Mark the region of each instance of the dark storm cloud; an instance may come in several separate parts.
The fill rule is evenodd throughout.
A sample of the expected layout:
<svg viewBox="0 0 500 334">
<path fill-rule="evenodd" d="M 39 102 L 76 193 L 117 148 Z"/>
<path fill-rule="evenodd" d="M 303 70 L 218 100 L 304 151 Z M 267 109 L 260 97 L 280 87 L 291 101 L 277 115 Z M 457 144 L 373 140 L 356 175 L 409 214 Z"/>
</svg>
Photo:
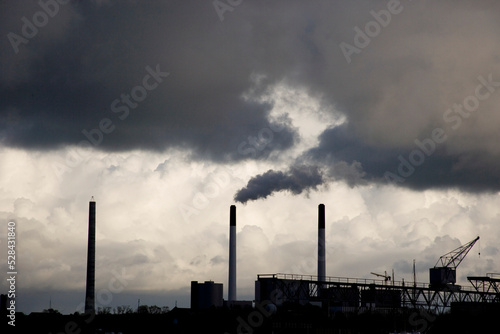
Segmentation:
<svg viewBox="0 0 500 334">
<path fill-rule="evenodd" d="M 352 135 L 347 124 L 339 127 L 325 131 L 321 136 L 321 142 L 319 146 L 307 153 L 322 165 L 331 166 L 330 173 L 333 177 L 338 175 L 335 168 L 341 161 L 358 168 L 362 176 L 350 184 L 353 185 L 362 184 L 367 181 L 380 183 L 401 185 L 416 189 L 439 188 L 451 188 L 458 187 L 467 191 L 494 191 L 500 189 L 500 176 L 496 170 L 496 162 L 485 154 L 480 152 L 473 154 L 449 154 L 442 148 L 448 138 L 444 129 L 439 137 L 428 137 L 415 140 L 413 147 L 409 148 L 390 149 L 367 144 Z"/>
<path fill-rule="evenodd" d="M 320 144 L 291 165 L 300 164 L 304 158 L 325 172 L 323 179 L 327 182 L 341 179 L 352 185 L 371 183 L 391 184 L 416 189 L 443 188 L 457 188 L 467 191 L 500 191 L 500 173 L 496 167 L 500 162 L 500 151 L 496 143 L 500 141 L 498 104 L 500 97 L 500 51 L 492 46 L 500 27 L 494 17 L 500 6 L 486 1 L 473 6 L 465 1 L 454 2 L 393 2 L 366 3 L 360 0 L 351 6 L 343 5 L 335 15 L 326 9 L 322 13 L 316 12 L 315 25 L 308 30 L 307 39 L 313 43 L 315 52 L 310 54 L 311 61 L 302 63 L 296 79 L 327 100 L 346 116 L 346 123 L 339 127 L 328 129 L 320 136 Z M 342 41 L 356 48 L 356 52 L 346 55 L 338 48 Z M 378 24 L 379 30 L 367 34 L 366 29 L 380 23 L 381 12 L 386 16 L 384 25 Z M 399 3 L 397 14 L 389 15 L 388 3 Z M 328 21 L 325 12 L 335 16 L 336 20 Z M 261 194 L 267 194 L 267 189 L 260 189 Z M 257 175 L 249 183 L 260 179 Z M 317 70 L 313 63 L 322 68 Z"/>
<path fill-rule="evenodd" d="M 87 141 L 100 150 L 128 150 L 137 148 L 153 150 L 163 150 L 170 147 L 188 148 L 201 157 L 216 159 L 240 159 L 246 157 L 238 152 L 238 145 L 250 135 L 271 126 L 268 115 L 272 105 L 244 100 L 241 95 L 253 86 L 250 77 L 257 67 L 251 62 L 243 30 L 233 31 L 230 26 L 221 24 L 211 4 L 155 2 L 113 2 L 100 6 L 95 3 L 72 2 L 59 6 L 58 13 L 27 42 L 15 45 L 18 54 L 8 38 L 2 39 L 2 63 L 5 73 L 0 82 L 0 92 L 2 96 L 0 135 L 4 145 L 38 149 L 46 149 Z M 3 14 L 13 13 L 17 20 L 10 19 L 0 27 L 4 38 L 11 31 L 22 37 L 23 17 L 30 19 L 42 10 L 34 1 L 25 6 L 18 4 L 3 5 Z M 267 149 L 286 149 L 292 145 L 294 136 L 292 129 L 286 127 L 272 139 L 274 144 Z M 55 25 L 68 25 L 65 16 L 71 17 L 67 34 L 53 41 L 48 41 Z"/>
<path fill-rule="evenodd" d="M 0 81 L 1 107 L 0 139 L 4 145 L 34 149 L 53 148 L 86 140 L 95 142 L 97 148 L 107 150 L 147 149 L 160 151 L 173 146 L 191 150 L 195 157 L 217 160 L 234 160 L 252 158 L 237 151 L 247 138 L 271 127 L 269 115 L 273 105 L 242 98 L 250 91 L 263 93 L 283 80 L 295 88 L 311 92 L 347 119 L 342 128 L 325 130 L 318 147 L 304 154 L 315 168 L 324 171 L 323 180 L 343 179 L 352 185 L 369 182 L 387 182 L 387 171 L 399 177 L 396 184 L 421 189 L 433 187 L 454 187 L 477 191 L 499 189 L 499 173 L 495 167 L 500 163 L 498 103 L 500 99 L 500 54 L 498 42 L 500 4 L 490 1 L 397 1 L 309 2 L 283 1 L 245 1 L 220 15 L 211 2 L 130 1 L 74 2 L 60 6 L 59 12 L 15 53 L 7 35 L 11 32 L 21 35 L 24 15 L 30 21 L 41 7 L 37 1 L 2 3 L 0 59 L 2 74 Z M 416 147 L 415 140 L 426 140 L 438 128 L 444 129 L 447 138 L 410 173 L 399 173 L 400 156 L 409 161 Z M 265 149 L 269 151 L 287 150 L 300 139 L 291 126 L 285 126 Z M 288 177 L 291 171 L 275 172 L 267 176 Z M 267 78 L 259 82 L 251 80 L 256 74 Z M 303 163 L 291 161 L 289 171 Z M 278 182 L 268 189 L 284 189 Z M 481 79 L 490 82 L 478 89 Z M 261 160 L 270 154 L 257 154 Z"/>
</svg>

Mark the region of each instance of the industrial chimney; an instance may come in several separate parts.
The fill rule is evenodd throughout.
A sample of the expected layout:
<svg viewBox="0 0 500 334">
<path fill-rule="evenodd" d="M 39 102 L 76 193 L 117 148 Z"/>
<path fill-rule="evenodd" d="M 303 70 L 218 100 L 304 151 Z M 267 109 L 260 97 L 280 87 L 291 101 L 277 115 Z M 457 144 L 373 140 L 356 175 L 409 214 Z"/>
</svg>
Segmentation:
<svg viewBox="0 0 500 334">
<path fill-rule="evenodd" d="M 228 301 L 231 302 L 236 300 L 236 206 L 231 204 L 230 209 L 230 224 L 229 247 L 229 267 L 228 290 Z"/>
<path fill-rule="evenodd" d="M 326 257 L 325 252 L 326 248 L 325 239 L 325 204 L 319 204 L 318 209 L 318 275 L 318 281 L 322 282 L 325 281 L 326 269 Z"/>
<path fill-rule="evenodd" d="M 95 313 L 95 228 L 96 230 L 95 221 L 95 202 L 92 197 L 91 201 L 89 203 L 89 222 L 88 243 L 87 266 L 86 286 L 85 303 L 85 313 L 89 313 L 91 314 Z"/>
</svg>

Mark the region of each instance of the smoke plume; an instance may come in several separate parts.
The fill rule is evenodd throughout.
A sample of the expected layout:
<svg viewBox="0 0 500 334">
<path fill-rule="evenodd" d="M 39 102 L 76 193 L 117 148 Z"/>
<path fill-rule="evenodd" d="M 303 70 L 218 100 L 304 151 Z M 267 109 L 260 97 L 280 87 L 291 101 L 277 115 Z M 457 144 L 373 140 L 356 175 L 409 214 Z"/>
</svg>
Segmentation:
<svg viewBox="0 0 500 334">
<path fill-rule="evenodd" d="M 254 200 L 262 198 L 266 198 L 274 192 L 287 190 L 296 195 L 301 193 L 310 189 L 315 189 L 324 182 L 324 175 L 317 166 L 295 166 L 286 172 L 269 170 L 263 174 L 258 175 L 250 179 L 246 187 L 239 190 L 234 197 L 235 201 L 245 203 L 250 200 Z"/>
</svg>

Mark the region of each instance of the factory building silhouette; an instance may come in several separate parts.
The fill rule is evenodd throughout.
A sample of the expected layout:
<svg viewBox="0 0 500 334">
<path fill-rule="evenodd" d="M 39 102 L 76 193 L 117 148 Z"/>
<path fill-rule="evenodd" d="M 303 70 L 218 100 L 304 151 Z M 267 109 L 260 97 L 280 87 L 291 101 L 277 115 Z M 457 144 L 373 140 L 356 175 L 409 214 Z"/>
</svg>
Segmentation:
<svg viewBox="0 0 500 334">
<path fill-rule="evenodd" d="M 326 229 L 325 204 L 318 204 L 317 271 L 316 275 L 304 275 L 280 273 L 272 274 L 258 274 L 255 283 L 255 296 L 254 303 L 270 302 L 279 307 L 292 304 L 317 306 L 327 312 L 347 312 L 355 313 L 376 310 L 382 312 L 388 312 L 397 309 L 420 308 L 437 315 L 449 312 L 452 307 L 456 309 L 470 308 L 485 307 L 500 307 L 500 274 L 489 274 L 485 276 L 469 276 L 470 287 L 456 284 L 456 268 L 474 245 L 478 238 L 442 256 L 434 268 L 429 268 L 430 284 L 401 282 L 394 281 L 394 277 L 372 273 L 385 279 L 330 277 L 326 275 Z M 248 305 L 250 304 L 235 300 L 236 292 L 236 207 L 232 204 L 230 212 L 228 300 L 223 302 L 223 306 Z M 211 308 L 221 304 L 221 283 L 208 282 L 193 285 L 192 294 L 198 301 L 191 305 L 207 305 Z M 216 295 L 217 299 L 212 298 Z"/>
<path fill-rule="evenodd" d="M 199 283 L 196 281 L 191 281 L 191 309 L 206 309 L 214 307 L 221 307 L 224 305 L 223 300 L 223 283 L 216 283 L 212 281 L 206 281 L 203 283 Z"/>
<path fill-rule="evenodd" d="M 500 274 L 489 273 L 485 276 L 468 276 L 471 287 L 462 287 L 456 283 L 456 269 L 480 237 L 442 256 L 434 268 L 430 268 L 430 284 L 398 282 L 386 275 L 375 275 L 383 276 L 385 280 L 335 277 L 326 277 L 326 271 L 325 204 L 318 204 L 317 275 L 303 275 L 279 273 L 273 274 L 258 274 L 255 283 L 255 297 L 253 301 L 237 300 L 237 275 L 236 206 L 231 204 L 229 212 L 229 252 L 227 300 L 223 299 L 223 284 L 208 280 L 203 282 L 191 281 L 191 308 L 198 309 L 224 307 L 249 307 L 254 302 L 271 301 L 277 306 L 293 303 L 300 305 L 309 304 L 344 312 L 357 312 L 369 309 L 383 310 L 408 307 L 420 307 L 436 313 L 443 313 L 450 310 L 453 303 L 457 308 L 472 307 L 478 303 L 483 303 L 500 305 Z M 95 312 L 95 252 L 96 204 L 93 198 L 89 203 L 89 224 L 85 305 L 85 312 Z M 277 290 L 280 296 L 279 300 L 275 300 Z"/>
<path fill-rule="evenodd" d="M 227 300 L 223 301 L 223 284 L 210 281 L 205 281 L 203 284 L 196 281 L 191 281 L 191 309 L 204 309 L 221 306 L 232 307 L 248 307 L 252 305 L 252 301 L 237 300 L 237 288 L 236 279 L 237 275 L 236 240 L 236 205 L 230 205 L 229 226 L 229 254 L 228 277 L 228 296 Z"/>
<path fill-rule="evenodd" d="M 446 313 L 459 314 L 497 314 L 500 310 L 500 274 L 489 273 L 485 276 L 468 276 L 471 287 L 456 285 L 456 269 L 479 238 L 473 240 L 442 256 L 433 268 L 429 268 L 430 284 L 404 281 L 397 282 L 390 276 L 372 273 L 385 279 L 334 277 L 326 275 L 326 231 L 325 204 L 319 204 L 317 214 L 317 272 L 314 276 L 290 273 L 258 274 L 255 283 L 255 295 L 253 301 L 237 300 L 237 260 L 236 205 L 231 205 L 229 209 L 229 251 L 227 300 L 224 299 L 224 285 L 207 279 L 203 282 L 191 281 L 190 309 L 175 309 L 169 315 L 177 320 L 180 315 L 187 324 L 192 317 L 214 316 L 229 319 L 227 314 L 222 310 L 234 310 L 233 316 L 238 316 L 240 331 L 242 314 L 246 314 L 250 320 L 245 323 L 247 333 L 262 325 L 261 331 L 266 332 L 264 324 L 271 325 L 273 329 L 284 331 L 292 324 L 296 328 L 324 328 L 325 319 L 333 320 L 336 314 L 351 314 L 357 316 L 374 312 L 382 314 L 396 314 L 408 320 L 408 315 L 418 310 L 434 317 Z M 85 300 L 85 313 L 95 313 L 95 258 L 96 204 L 93 198 L 89 203 L 87 264 Z M 255 325 L 255 319 L 262 319 L 259 325 Z M 203 325 L 191 324 L 192 328 Z M 217 310 L 223 313 L 209 313 Z M 185 313 L 189 310 L 196 313 Z"/>
</svg>

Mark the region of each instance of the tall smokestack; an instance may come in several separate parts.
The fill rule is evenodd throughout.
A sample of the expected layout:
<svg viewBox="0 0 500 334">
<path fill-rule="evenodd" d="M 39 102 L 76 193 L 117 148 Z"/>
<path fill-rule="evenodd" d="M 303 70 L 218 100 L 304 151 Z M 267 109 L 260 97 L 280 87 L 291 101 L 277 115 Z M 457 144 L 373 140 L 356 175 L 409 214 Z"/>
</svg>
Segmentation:
<svg viewBox="0 0 500 334">
<path fill-rule="evenodd" d="M 318 281 L 325 281 L 326 269 L 326 258 L 325 251 L 326 247 L 325 240 L 325 205 L 321 203 L 318 207 Z"/>
<path fill-rule="evenodd" d="M 87 266 L 86 288 L 85 301 L 85 313 L 95 313 L 95 231 L 96 227 L 95 223 L 95 211 L 96 209 L 95 202 L 92 197 L 91 201 L 89 203 L 89 224 L 88 243 Z"/>
<path fill-rule="evenodd" d="M 236 206 L 231 204 L 230 209 L 230 225 L 229 248 L 229 268 L 228 291 L 228 301 L 230 302 L 236 300 Z"/>
</svg>

